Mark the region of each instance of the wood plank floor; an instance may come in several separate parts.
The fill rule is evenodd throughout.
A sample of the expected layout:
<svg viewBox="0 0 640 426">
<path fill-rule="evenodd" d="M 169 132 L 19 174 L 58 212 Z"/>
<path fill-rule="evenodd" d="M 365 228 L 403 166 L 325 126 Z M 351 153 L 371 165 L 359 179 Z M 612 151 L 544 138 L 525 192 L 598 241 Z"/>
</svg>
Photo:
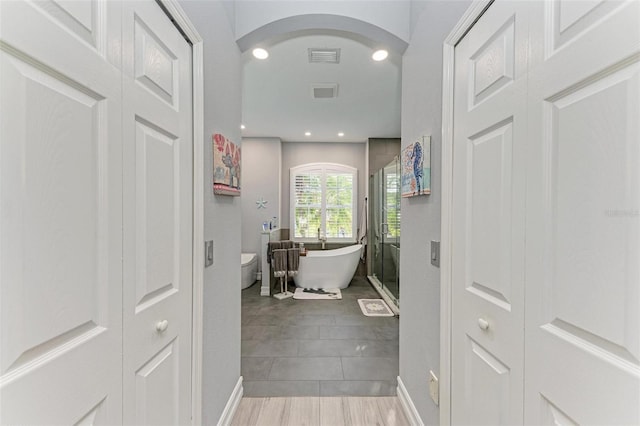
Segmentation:
<svg viewBox="0 0 640 426">
<path fill-rule="evenodd" d="M 240 403 L 232 422 L 232 426 L 361 426 L 409 426 L 409 422 L 405 416 L 400 403 L 397 397 L 269 397 L 267 398 L 243 398 Z"/>
</svg>

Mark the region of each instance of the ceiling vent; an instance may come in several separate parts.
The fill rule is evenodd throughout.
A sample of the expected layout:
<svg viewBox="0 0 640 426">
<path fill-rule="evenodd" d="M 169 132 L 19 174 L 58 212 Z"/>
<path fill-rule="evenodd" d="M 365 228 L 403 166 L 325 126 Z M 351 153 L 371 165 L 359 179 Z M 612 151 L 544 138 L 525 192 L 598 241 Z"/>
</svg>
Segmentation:
<svg viewBox="0 0 640 426">
<path fill-rule="evenodd" d="M 311 95 L 313 99 L 323 99 L 336 98 L 338 90 L 338 83 L 322 83 L 318 84 L 311 84 Z"/>
<path fill-rule="evenodd" d="M 309 60 L 310 63 L 327 63 L 338 64 L 340 61 L 340 48 L 308 48 Z"/>
</svg>

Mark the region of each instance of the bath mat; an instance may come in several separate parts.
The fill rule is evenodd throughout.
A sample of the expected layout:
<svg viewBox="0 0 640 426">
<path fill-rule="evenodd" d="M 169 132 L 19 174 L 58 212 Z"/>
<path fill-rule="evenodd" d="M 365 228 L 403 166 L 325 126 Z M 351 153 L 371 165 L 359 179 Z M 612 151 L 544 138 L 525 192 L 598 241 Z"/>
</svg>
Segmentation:
<svg viewBox="0 0 640 426">
<path fill-rule="evenodd" d="M 340 289 L 320 289 L 300 288 L 296 288 L 293 298 L 300 300 L 337 300 L 342 299 L 342 297 Z"/>
<path fill-rule="evenodd" d="M 394 316 L 393 312 L 390 309 L 385 302 L 381 299 L 358 299 L 358 303 L 361 309 L 362 313 L 366 316 L 380 316 L 385 317 L 390 316 Z"/>
</svg>

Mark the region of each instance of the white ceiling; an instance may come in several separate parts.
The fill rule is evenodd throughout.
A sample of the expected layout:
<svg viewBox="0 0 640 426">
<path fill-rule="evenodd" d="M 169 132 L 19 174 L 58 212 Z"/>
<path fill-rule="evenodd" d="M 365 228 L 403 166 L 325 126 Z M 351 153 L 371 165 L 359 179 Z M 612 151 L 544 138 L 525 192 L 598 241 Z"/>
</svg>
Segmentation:
<svg viewBox="0 0 640 426">
<path fill-rule="evenodd" d="M 306 34 L 280 41 L 267 47 L 270 55 L 265 61 L 253 58 L 250 49 L 243 53 L 244 65 L 243 98 L 243 124 L 247 127 L 242 131 L 243 137 L 278 137 L 285 141 L 345 142 L 363 142 L 372 137 L 400 137 L 401 57 L 391 51 L 388 60 L 376 62 L 371 59 L 373 51 L 371 43 L 338 34 Z M 340 64 L 310 64 L 308 58 L 308 48 L 341 48 Z M 316 83 L 338 83 L 338 97 L 331 99 L 313 99 L 311 87 Z M 303 134 L 307 131 L 313 133 L 309 138 Z M 338 132 L 344 132 L 344 137 L 338 137 Z"/>
</svg>

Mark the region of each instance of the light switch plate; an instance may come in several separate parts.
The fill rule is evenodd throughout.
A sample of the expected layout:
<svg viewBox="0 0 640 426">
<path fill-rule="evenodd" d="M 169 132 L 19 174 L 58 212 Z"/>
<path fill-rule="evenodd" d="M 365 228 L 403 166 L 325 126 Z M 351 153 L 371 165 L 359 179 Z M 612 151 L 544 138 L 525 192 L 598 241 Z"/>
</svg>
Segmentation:
<svg viewBox="0 0 640 426">
<path fill-rule="evenodd" d="M 431 372 L 430 370 L 429 379 L 429 391 L 431 399 L 433 400 L 437 407 L 439 404 L 439 384 L 438 379 L 432 370 Z"/>
<path fill-rule="evenodd" d="M 213 244 L 213 240 L 210 240 L 205 242 L 205 267 L 207 267 L 213 265 L 214 253 L 213 248 L 214 248 Z"/>
<path fill-rule="evenodd" d="M 441 266 L 440 265 L 440 242 L 438 241 L 431 241 L 431 255 L 430 253 L 431 260 L 431 264 L 437 267 Z"/>
</svg>

